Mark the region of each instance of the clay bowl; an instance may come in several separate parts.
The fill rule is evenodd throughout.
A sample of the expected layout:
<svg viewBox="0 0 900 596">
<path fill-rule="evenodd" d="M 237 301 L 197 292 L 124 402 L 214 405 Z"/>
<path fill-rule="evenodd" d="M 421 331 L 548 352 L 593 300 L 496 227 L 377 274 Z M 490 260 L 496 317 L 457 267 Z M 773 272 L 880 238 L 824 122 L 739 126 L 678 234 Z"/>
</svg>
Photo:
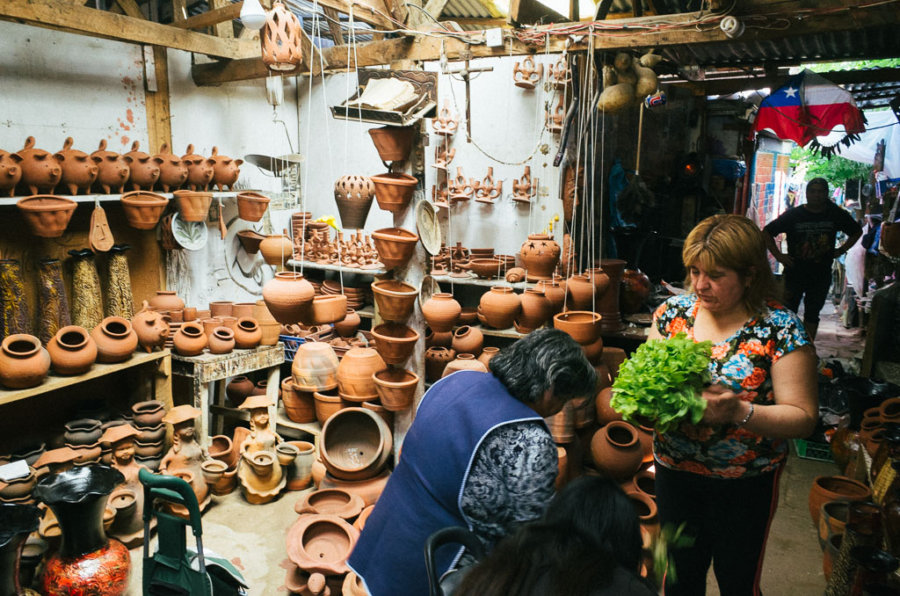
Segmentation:
<svg viewBox="0 0 900 596">
<path fill-rule="evenodd" d="M 373 373 L 373 378 L 382 406 L 389 411 L 400 411 L 409 407 L 412 403 L 419 380 L 419 376 L 410 371 L 403 369 L 390 368 Z"/>
<path fill-rule="evenodd" d="M 419 290 L 410 284 L 395 280 L 378 280 L 371 283 L 375 302 L 383 319 L 396 322 L 405 321 L 412 313 Z"/>
<path fill-rule="evenodd" d="M 387 270 L 403 266 L 408 262 L 414 251 L 419 236 L 402 228 L 383 228 L 372 233 L 372 238 L 380 260 Z"/>
<path fill-rule="evenodd" d="M 332 323 L 342 320 L 347 315 L 347 296 L 340 294 L 314 297 L 311 306 L 311 310 L 312 322 L 317 325 Z"/>
<path fill-rule="evenodd" d="M 359 536 L 359 532 L 340 517 L 332 515 L 313 515 L 300 516 L 289 529 L 286 539 L 287 553 L 291 561 L 309 573 L 321 573 L 327 575 L 340 575 L 349 571 L 346 561 L 353 549 Z"/>
<path fill-rule="evenodd" d="M 269 204 L 270 199 L 260 193 L 249 191 L 238 193 L 237 202 L 239 218 L 247 221 L 256 222 L 260 221 Z"/>
<path fill-rule="evenodd" d="M 396 323 L 384 323 L 373 328 L 372 332 L 376 339 L 375 348 L 387 364 L 403 364 L 411 355 L 419 338 L 419 333 L 408 326 Z"/>
<path fill-rule="evenodd" d="M 120 199 L 128 224 L 135 229 L 146 230 L 154 229 L 169 201 L 166 197 L 155 193 L 144 191 L 134 191 L 123 194 Z"/>
<path fill-rule="evenodd" d="M 386 423 L 378 414 L 363 408 L 350 407 L 342 409 L 332 415 L 323 425 L 320 438 L 320 456 L 328 471 L 334 477 L 345 480 L 364 480 L 377 474 L 387 464 L 393 444 L 392 434 Z"/>
<path fill-rule="evenodd" d="M 370 177 L 375 187 L 375 197 L 378 204 L 381 209 L 392 212 L 402 211 L 409 203 L 418 182 L 416 178 L 408 174 L 388 172 Z"/>
<path fill-rule="evenodd" d="M 306 497 L 296 503 L 294 509 L 299 514 L 311 513 L 325 515 L 335 515 L 349 521 L 359 515 L 365 506 L 364 500 L 357 494 L 338 488 L 329 488 L 314 491 L 307 494 Z"/>
<path fill-rule="evenodd" d="M 16 204 L 31 231 L 36 237 L 53 238 L 60 237 L 65 230 L 77 205 L 75 201 L 62 197 L 51 195 L 36 195 L 18 200 Z"/>
<path fill-rule="evenodd" d="M 468 268 L 481 278 L 488 279 L 497 278 L 502 269 L 502 263 L 498 259 L 490 258 L 474 258 L 469 261 Z"/>
<path fill-rule="evenodd" d="M 205 221 L 209 210 L 212 199 L 212 193 L 186 190 L 176 190 L 173 194 L 179 212 L 183 220 L 189 222 L 200 222 Z"/>
<path fill-rule="evenodd" d="M 260 243 L 265 239 L 265 236 L 258 233 L 252 230 L 242 230 L 237 233 L 239 241 L 247 254 L 256 254 L 259 250 Z"/>
<path fill-rule="evenodd" d="M 553 316 L 553 326 L 567 333 L 577 342 L 582 345 L 587 345 L 592 344 L 600 337 L 600 327 L 601 315 L 597 313 L 589 311 L 568 311 Z"/>
</svg>

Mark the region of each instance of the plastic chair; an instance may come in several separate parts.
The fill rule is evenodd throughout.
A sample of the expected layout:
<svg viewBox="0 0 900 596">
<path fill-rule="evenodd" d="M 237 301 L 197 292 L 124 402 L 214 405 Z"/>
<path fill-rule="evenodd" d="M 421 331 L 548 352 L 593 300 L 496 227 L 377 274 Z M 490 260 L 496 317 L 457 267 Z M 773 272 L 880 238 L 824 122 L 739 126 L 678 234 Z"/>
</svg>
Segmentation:
<svg viewBox="0 0 900 596">
<path fill-rule="evenodd" d="M 479 561 L 484 555 L 484 548 L 479 539 L 468 529 L 456 525 L 438 530 L 428 537 L 425 546 L 425 560 L 430 589 L 430 596 L 452 596 L 467 573 L 469 567 L 463 567 L 450 570 L 441 577 L 437 576 L 436 563 L 436 553 L 442 547 L 447 545 L 456 544 L 463 546 L 467 554 Z"/>
</svg>

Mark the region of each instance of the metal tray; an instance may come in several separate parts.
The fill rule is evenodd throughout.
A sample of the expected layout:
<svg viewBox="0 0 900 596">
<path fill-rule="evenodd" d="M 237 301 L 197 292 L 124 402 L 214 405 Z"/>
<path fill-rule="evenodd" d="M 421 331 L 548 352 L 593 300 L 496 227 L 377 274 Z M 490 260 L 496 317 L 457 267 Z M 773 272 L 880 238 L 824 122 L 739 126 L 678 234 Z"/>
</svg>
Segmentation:
<svg viewBox="0 0 900 596">
<path fill-rule="evenodd" d="M 403 126 L 408 126 L 423 118 L 434 117 L 436 113 L 437 97 L 437 73 L 420 71 L 369 69 L 361 69 L 358 73 L 360 89 L 352 96 L 340 104 L 330 108 L 335 119 L 352 120 L 384 125 Z M 419 97 L 417 101 L 402 112 L 394 111 L 386 111 L 356 107 L 347 107 L 347 102 L 357 99 L 362 90 L 371 78 L 394 78 L 412 83 Z"/>
</svg>

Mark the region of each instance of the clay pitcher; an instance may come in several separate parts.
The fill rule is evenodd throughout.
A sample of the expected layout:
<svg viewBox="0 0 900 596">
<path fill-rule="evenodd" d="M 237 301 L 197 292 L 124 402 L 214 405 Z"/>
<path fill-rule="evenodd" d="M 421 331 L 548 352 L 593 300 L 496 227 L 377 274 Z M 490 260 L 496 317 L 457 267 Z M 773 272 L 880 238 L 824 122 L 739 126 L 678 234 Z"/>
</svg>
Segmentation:
<svg viewBox="0 0 900 596">
<path fill-rule="evenodd" d="M 101 139 L 98 150 L 91 154 L 91 158 L 97 163 L 99 170 L 96 180 L 93 185 L 95 192 L 101 192 L 105 194 L 116 193 L 123 193 L 125 186 L 130 174 L 130 166 L 121 154 L 106 150 L 107 144 L 106 139 Z"/>
<path fill-rule="evenodd" d="M 128 187 L 135 191 L 143 190 L 152 191 L 159 178 L 161 173 L 160 166 L 163 162 L 162 158 L 158 156 L 152 156 L 139 150 L 139 141 L 134 141 L 130 151 L 124 154 L 123 158 L 130 167 L 130 175 L 127 183 Z"/>
<path fill-rule="evenodd" d="M 186 154 L 182 156 L 182 162 L 187 165 L 188 174 L 185 187 L 193 191 L 207 191 L 214 174 L 214 160 L 195 154 L 193 145 L 189 144 L 186 150 Z"/>
<path fill-rule="evenodd" d="M 163 143 L 160 148 L 159 152 L 154 158 L 158 160 L 160 171 L 158 182 L 163 192 L 168 192 L 176 190 L 183 186 L 188 177 L 188 168 L 181 158 L 170 152 L 168 143 Z"/>
<path fill-rule="evenodd" d="M 36 195 L 41 193 L 52 194 L 60 180 L 62 172 L 61 163 L 55 156 L 44 150 L 35 147 L 35 137 L 29 136 L 25 142 L 24 148 L 17 152 L 22 160 L 20 165 L 22 172 L 20 185 L 23 189 L 22 195 Z"/>
<path fill-rule="evenodd" d="M 98 175 L 99 169 L 97 165 L 86 152 L 72 149 L 73 141 L 72 137 L 67 137 L 61 150 L 54 155 L 60 163 L 62 172 L 59 185 L 68 191 L 69 195 L 87 194 Z"/>
</svg>

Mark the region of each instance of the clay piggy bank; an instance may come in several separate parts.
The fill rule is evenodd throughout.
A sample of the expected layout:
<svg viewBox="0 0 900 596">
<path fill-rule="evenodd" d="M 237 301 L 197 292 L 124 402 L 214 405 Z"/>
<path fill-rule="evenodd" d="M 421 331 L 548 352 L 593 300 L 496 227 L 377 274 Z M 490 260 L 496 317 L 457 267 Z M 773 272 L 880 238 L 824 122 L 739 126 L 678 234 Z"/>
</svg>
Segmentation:
<svg viewBox="0 0 900 596">
<path fill-rule="evenodd" d="M 99 169 L 93 158 L 83 151 L 72 149 L 73 141 L 72 137 L 67 137 L 61 150 L 53 156 L 59 160 L 62 171 L 59 186 L 67 191 L 69 195 L 87 194 L 98 175 Z"/>
<path fill-rule="evenodd" d="M 99 172 L 94 187 L 96 192 L 108 193 L 122 193 L 130 174 L 130 167 L 121 154 L 106 150 L 107 141 L 103 138 L 99 144 L 98 150 L 91 154 L 91 158 L 99 165 Z"/>
<path fill-rule="evenodd" d="M 170 326 L 162 314 L 150 309 L 147 301 L 144 301 L 142 310 L 135 314 L 132 320 L 132 326 L 138 337 L 138 342 L 147 352 L 151 352 L 157 347 L 161 348 L 168 337 L 170 332 Z"/>
<path fill-rule="evenodd" d="M 18 152 L 22 160 L 21 164 L 22 174 L 20 185 L 25 192 L 20 193 L 29 195 L 44 194 L 52 194 L 60 179 L 62 171 L 60 162 L 55 156 L 44 150 L 34 147 L 35 141 L 33 137 L 29 136 L 26 141 L 23 149 Z"/>
<path fill-rule="evenodd" d="M 19 182 L 22 176 L 22 169 L 19 164 L 22 162 L 22 157 L 18 154 L 0 150 L 0 196 L 14 196 L 15 191 L 15 187 Z"/>
<path fill-rule="evenodd" d="M 214 172 L 213 167 L 215 162 L 210 158 L 205 158 L 200 155 L 194 153 L 193 145 L 189 144 L 186 150 L 186 154 L 182 156 L 182 161 L 187 165 L 188 171 L 188 178 L 185 186 L 192 191 L 206 191 L 212 179 Z"/>
<path fill-rule="evenodd" d="M 153 187 L 156 183 L 160 176 L 160 166 L 163 161 L 159 156 L 152 156 L 139 150 L 139 141 L 134 141 L 130 152 L 124 154 L 123 157 L 130 167 L 130 176 L 128 182 L 128 187 L 135 191 L 142 190 L 152 191 Z"/>
<path fill-rule="evenodd" d="M 164 192 L 169 192 L 181 188 L 188 178 L 188 168 L 181 158 L 173 154 L 169 150 L 168 143 L 163 143 L 160 148 L 159 153 L 154 157 L 159 159 L 160 173 L 158 183 Z"/>
<path fill-rule="evenodd" d="M 214 172 L 212 180 L 212 184 L 221 192 L 227 188 L 229 191 L 237 180 L 239 175 L 239 166 L 243 164 L 243 160 L 218 155 L 217 147 L 213 146 L 212 153 L 210 158 L 213 162 L 213 168 Z"/>
</svg>

